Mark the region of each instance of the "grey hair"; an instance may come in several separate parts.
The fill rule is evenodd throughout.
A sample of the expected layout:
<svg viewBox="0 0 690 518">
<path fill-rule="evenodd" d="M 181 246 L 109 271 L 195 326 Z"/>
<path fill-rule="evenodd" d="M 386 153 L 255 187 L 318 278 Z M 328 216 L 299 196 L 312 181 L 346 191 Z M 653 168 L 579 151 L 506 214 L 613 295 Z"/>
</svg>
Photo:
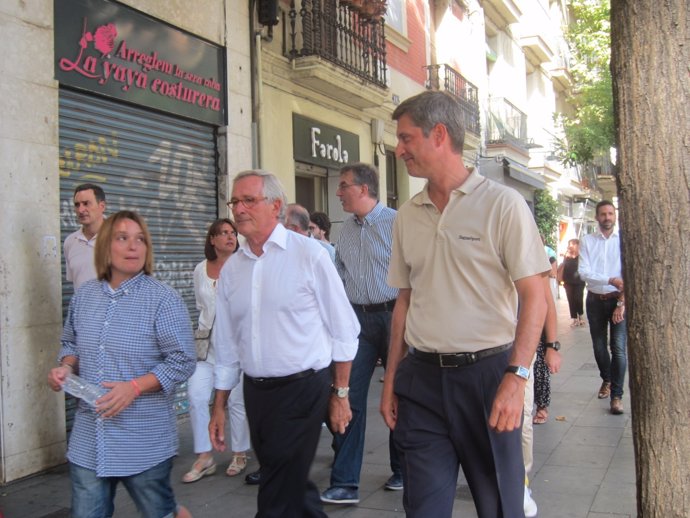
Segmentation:
<svg viewBox="0 0 690 518">
<path fill-rule="evenodd" d="M 350 164 L 343 166 L 340 170 L 340 174 L 342 175 L 349 171 L 352 172 L 354 182 L 358 185 L 367 185 L 369 197 L 378 200 L 379 176 L 377 169 L 372 165 L 360 162 L 358 163 Z"/>
<path fill-rule="evenodd" d="M 421 128 L 424 136 L 428 137 L 433 128 L 438 124 L 443 124 L 447 129 L 454 151 L 459 153 L 463 152 L 465 132 L 463 111 L 458 101 L 448 93 L 441 91 L 427 91 L 407 99 L 397 106 L 392 115 L 392 119 L 397 121 L 404 115 L 408 115 L 414 125 Z"/>
<path fill-rule="evenodd" d="M 310 220 L 309 213 L 306 208 L 296 203 L 292 203 L 287 206 L 286 224 L 288 225 L 293 224 L 306 233 L 309 231 L 309 224 Z"/>
<path fill-rule="evenodd" d="M 283 187 L 276 175 L 268 171 L 259 169 L 253 169 L 240 172 L 233 178 L 233 187 L 237 181 L 245 177 L 254 176 L 261 178 L 263 183 L 262 195 L 270 202 L 277 200 L 281 202 L 279 214 L 279 221 L 284 222 L 287 204 L 287 197 Z"/>
</svg>

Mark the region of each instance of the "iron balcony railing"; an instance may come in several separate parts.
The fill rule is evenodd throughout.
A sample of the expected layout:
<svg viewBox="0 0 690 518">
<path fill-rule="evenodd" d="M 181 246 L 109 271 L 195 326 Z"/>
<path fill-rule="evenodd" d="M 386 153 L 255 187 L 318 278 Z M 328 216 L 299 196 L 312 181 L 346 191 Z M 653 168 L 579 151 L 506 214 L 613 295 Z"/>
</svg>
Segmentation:
<svg viewBox="0 0 690 518">
<path fill-rule="evenodd" d="M 366 2 L 347 2 L 335 0 L 291 0 L 288 16 L 288 37 L 286 53 L 290 60 L 308 56 L 318 56 L 342 68 L 352 74 L 370 83 L 385 88 L 387 71 L 384 23 L 382 16 L 385 11 L 385 2 L 370 0 Z"/>
<path fill-rule="evenodd" d="M 503 98 L 489 98 L 489 107 L 487 135 L 487 140 L 489 144 L 502 143 L 510 143 L 522 147 L 526 147 L 528 143 L 527 136 L 527 116 L 511 103 L 507 100 Z"/>
<path fill-rule="evenodd" d="M 478 96 L 478 89 L 458 72 L 446 64 L 427 65 L 427 81 L 426 88 L 432 90 L 440 90 L 445 91 L 454 96 L 459 102 L 464 113 L 465 130 L 477 136 L 480 136 L 480 116 Z"/>
</svg>

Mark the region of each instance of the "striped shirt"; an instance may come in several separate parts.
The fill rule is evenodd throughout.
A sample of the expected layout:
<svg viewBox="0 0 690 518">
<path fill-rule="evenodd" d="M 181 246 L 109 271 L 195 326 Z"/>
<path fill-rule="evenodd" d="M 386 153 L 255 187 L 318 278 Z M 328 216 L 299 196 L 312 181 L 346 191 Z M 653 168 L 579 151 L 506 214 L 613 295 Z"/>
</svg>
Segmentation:
<svg viewBox="0 0 690 518">
<path fill-rule="evenodd" d="M 391 250 L 393 226 L 396 215 L 396 211 L 379 203 L 361 221 L 354 215 L 344 221 L 336 247 L 336 266 L 343 282 L 348 299 L 352 304 L 377 304 L 397 298 L 398 289 L 389 287 L 386 282 Z"/>
<path fill-rule="evenodd" d="M 127 381 L 153 372 L 163 389 L 154 393 L 145 393 L 135 399 L 131 405 L 115 417 L 102 419 L 83 401 L 79 400 L 67 455 L 70 462 L 96 472 L 98 477 L 127 476 L 140 473 L 175 455 L 178 444 L 173 398 L 177 385 L 185 381 L 194 372 L 196 360 L 191 322 L 186 306 L 177 293 L 167 285 L 141 273 L 113 290 L 106 281 L 91 280 L 86 282 L 71 300 L 61 340 L 62 345 L 58 358 L 73 355 L 79 358 L 79 376 L 90 382 L 99 384 L 108 381 Z"/>
</svg>

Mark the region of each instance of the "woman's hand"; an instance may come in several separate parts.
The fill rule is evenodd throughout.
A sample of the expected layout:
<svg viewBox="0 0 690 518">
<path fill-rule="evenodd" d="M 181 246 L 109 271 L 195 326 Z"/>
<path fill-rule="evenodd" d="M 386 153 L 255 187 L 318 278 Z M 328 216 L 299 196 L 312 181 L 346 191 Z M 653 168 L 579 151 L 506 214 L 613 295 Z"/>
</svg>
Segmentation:
<svg viewBox="0 0 690 518">
<path fill-rule="evenodd" d="M 96 406 L 97 410 L 101 416 L 107 418 L 116 416 L 128 407 L 141 393 L 132 381 L 124 381 L 122 382 L 104 382 L 102 386 L 111 390 L 96 401 Z"/>
<path fill-rule="evenodd" d="M 72 372 L 72 368 L 68 365 L 61 365 L 50 370 L 48 376 L 48 384 L 52 390 L 57 392 L 62 390 L 62 386 L 65 381 L 67 376 Z"/>
<path fill-rule="evenodd" d="M 557 373 L 560 369 L 561 363 L 561 357 L 560 352 L 550 347 L 547 346 L 544 359 L 550 373 L 553 374 Z"/>
</svg>

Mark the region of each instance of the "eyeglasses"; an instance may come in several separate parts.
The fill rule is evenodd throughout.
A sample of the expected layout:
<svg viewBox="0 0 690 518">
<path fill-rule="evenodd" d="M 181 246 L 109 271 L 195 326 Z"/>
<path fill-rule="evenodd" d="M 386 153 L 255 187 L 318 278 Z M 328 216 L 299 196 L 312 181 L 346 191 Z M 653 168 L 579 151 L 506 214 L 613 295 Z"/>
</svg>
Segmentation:
<svg viewBox="0 0 690 518">
<path fill-rule="evenodd" d="M 353 184 L 348 184 L 343 182 L 343 183 L 338 184 L 337 189 L 341 191 L 347 188 L 354 186 L 360 186 L 360 184 L 352 183 Z"/>
<path fill-rule="evenodd" d="M 251 197 L 246 197 L 242 199 L 233 198 L 226 204 L 228 208 L 232 209 L 237 208 L 238 204 L 242 204 L 245 208 L 250 209 L 256 206 L 259 202 L 269 199 L 266 197 L 261 197 L 257 198 Z"/>
</svg>

